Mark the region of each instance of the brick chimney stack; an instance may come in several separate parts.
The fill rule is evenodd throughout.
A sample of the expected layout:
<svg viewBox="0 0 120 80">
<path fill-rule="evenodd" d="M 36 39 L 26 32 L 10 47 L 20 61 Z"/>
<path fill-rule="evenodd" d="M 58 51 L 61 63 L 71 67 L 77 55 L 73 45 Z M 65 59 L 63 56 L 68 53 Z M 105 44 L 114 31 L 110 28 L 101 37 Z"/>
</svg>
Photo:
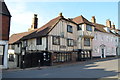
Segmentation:
<svg viewBox="0 0 120 80">
<path fill-rule="evenodd" d="M 31 28 L 32 28 L 36 29 L 38 25 L 38 21 L 37 14 L 34 14 L 34 18 L 33 19 Z"/>
<path fill-rule="evenodd" d="M 110 28 L 111 28 L 111 22 L 108 18 L 106 21 L 106 26 Z"/>
<path fill-rule="evenodd" d="M 92 16 L 91 22 L 93 23 L 97 23 L 96 22 L 95 16 Z"/>
<path fill-rule="evenodd" d="M 34 19 L 33 17 L 31 28 L 28 29 L 28 31 L 30 31 L 36 29 L 37 29 L 38 25 L 38 21 L 37 14 L 34 14 Z"/>
</svg>

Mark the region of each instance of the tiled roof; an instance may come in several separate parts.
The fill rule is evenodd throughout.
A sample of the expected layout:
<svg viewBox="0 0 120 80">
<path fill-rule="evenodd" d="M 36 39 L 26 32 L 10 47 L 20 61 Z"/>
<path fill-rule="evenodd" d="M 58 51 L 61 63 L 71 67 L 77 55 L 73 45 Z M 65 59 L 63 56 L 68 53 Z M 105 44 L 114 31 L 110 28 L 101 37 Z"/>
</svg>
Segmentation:
<svg viewBox="0 0 120 80">
<path fill-rule="evenodd" d="M 81 16 L 76 17 L 71 20 L 78 24 L 83 24 L 83 23 L 91 25 L 94 25 L 85 18 L 81 15 Z"/>
<path fill-rule="evenodd" d="M 96 23 L 92 23 L 90 22 L 82 16 L 79 16 L 71 20 L 67 19 L 66 20 L 63 16 L 59 16 L 51 20 L 47 23 L 41 27 L 37 29 L 27 32 L 22 33 L 14 34 L 10 37 L 9 44 L 13 44 L 19 42 L 21 40 L 31 39 L 34 38 L 42 36 L 46 36 L 54 27 L 59 21 L 60 20 L 62 19 L 73 23 L 76 24 L 83 24 L 83 23 L 95 26 L 95 30 L 99 30 L 98 31 L 109 33 L 105 31 L 104 28 L 105 27 L 107 27 L 101 24 Z"/>
<path fill-rule="evenodd" d="M 48 34 L 48 33 L 60 19 L 64 18 L 63 17 L 59 17 L 61 16 L 57 17 L 51 20 L 46 24 L 39 28 L 31 31 L 22 33 L 14 34 L 10 37 L 9 44 L 13 44 L 21 40 L 24 40 L 33 38 L 41 36 L 44 36 Z"/>
<path fill-rule="evenodd" d="M 11 15 L 5 3 L 6 2 L 1 2 L 0 0 L 0 14 L 7 15 L 7 16 L 11 16 Z"/>
<path fill-rule="evenodd" d="M 13 44 L 18 42 L 20 39 L 29 34 L 35 31 L 36 30 L 31 30 L 33 31 L 26 32 L 15 34 L 12 35 L 9 39 L 9 44 Z"/>
<path fill-rule="evenodd" d="M 118 33 L 114 33 L 110 31 L 111 32 L 107 32 L 104 28 L 108 26 L 106 26 L 101 24 L 96 23 L 92 23 L 95 25 L 95 31 L 98 31 L 111 34 L 115 35 L 120 37 L 120 35 Z M 110 28 L 110 30 L 120 31 L 118 29 L 114 29 Z"/>
<path fill-rule="evenodd" d="M 73 23 L 75 24 L 73 21 L 66 19 L 62 16 L 59 16 L 51 20 L 47 23 L 41 27 L 39 28 L 35 31 L 30 34 L 25 36 L 22 38 L 20 39 L 23 40 L 39 37 L 42 36 L 46 36 L 55 26 L 59 21 L 60 20 L 62 19 Z"/>
<path fill-rule="evenodd" d="M 93 23 L 95 27 L 95 31 L 107 32 L 104 28 L 107 26 L 101 25 L 103 24 Z"/>
<path fill-rule="evenodd" d="M 57 17 L 51 20 L 46 24 L 39 28 L 37 30 L 30 34 L 23 37 L 21 40 L 29 39 L 38 37 L 47 35 L 48 33 L 54 26 L 62 17 L 58 16 L 60 17 Z"/>
</svg>

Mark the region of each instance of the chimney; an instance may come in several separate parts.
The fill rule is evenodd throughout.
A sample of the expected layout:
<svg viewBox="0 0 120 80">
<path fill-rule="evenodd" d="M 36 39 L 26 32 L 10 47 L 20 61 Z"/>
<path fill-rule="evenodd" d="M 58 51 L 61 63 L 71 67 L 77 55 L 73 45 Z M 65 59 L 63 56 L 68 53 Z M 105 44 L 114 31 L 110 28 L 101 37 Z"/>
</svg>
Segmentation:
<svg viewBox="0 0 120 80">
<path fill-rule="evenodd" d="M 111 22 L 108 18 L 106 21 L 106 26 L 110 28 L 111 28 Z"/>
<path fill-rule="evenodd" d="M 113 22 L 112 29 L 115 29 L 115 26 Z"/>
<path fill-rule="evenodd" d="M 60 14 L 59 12 L 59 16 L 62 17 L 63 17 L 62 11 Z"/>
<path fill-rule="evenodd" d="M 34 19 L 33 17 L 31 28 L 28 29 L 28 31 L 30 31 L 36 29 L 38 26 L 38 21 L 37 14 L 34 14 Z"/>
<path fill-rule="evenodd" d="M 96 22 L 95 16 L 92 16 L 91 22 L 93 23 L 97 23 Z"/>
<path fill-rule="evenodd" d="M 34 18 L 33 19 L 31 28 L 32 28 L 36 29 L 38 25 L 38 21 L 37 14 L 34 14 Z"/>
</svg>

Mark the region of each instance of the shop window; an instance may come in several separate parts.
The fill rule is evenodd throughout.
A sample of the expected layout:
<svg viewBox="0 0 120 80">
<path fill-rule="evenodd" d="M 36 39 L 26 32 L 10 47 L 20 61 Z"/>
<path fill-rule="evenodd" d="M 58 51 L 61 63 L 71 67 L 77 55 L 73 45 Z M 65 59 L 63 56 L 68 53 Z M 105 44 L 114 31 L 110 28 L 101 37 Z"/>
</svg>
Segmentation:
<svg viewBox="0 0 120 80">
<path fill-rule="evenodd" d="M 15 62 L 14 61 L 14 54 L 9 54 L 9 61 Z"/>
<path fill-rule="evenodd" d="M 62 62 L 66 62 L 71 61 L 72 55 L 71 57 L 71 53 L 63 53 L 57 52 L 59 53 L 55 53 L 57 54 L 53 56 L 53 62 L 57 62 L 55 63 Z"/>
</svg>

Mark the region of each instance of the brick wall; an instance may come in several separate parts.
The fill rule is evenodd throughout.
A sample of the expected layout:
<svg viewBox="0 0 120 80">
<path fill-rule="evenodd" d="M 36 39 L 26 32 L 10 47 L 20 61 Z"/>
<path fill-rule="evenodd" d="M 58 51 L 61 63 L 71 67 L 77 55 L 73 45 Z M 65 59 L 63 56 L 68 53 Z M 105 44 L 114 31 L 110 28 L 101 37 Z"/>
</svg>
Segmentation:
<svg viewBox="0 0 120 80">
<path fill-rule="evenodd" d="M 0 15 L 0 17 L 2 21 L 0 24 L 0 40 L 9 40 L 9 36 L 10 26 L 10 17 L 4 15 Z"/>
</svg>

